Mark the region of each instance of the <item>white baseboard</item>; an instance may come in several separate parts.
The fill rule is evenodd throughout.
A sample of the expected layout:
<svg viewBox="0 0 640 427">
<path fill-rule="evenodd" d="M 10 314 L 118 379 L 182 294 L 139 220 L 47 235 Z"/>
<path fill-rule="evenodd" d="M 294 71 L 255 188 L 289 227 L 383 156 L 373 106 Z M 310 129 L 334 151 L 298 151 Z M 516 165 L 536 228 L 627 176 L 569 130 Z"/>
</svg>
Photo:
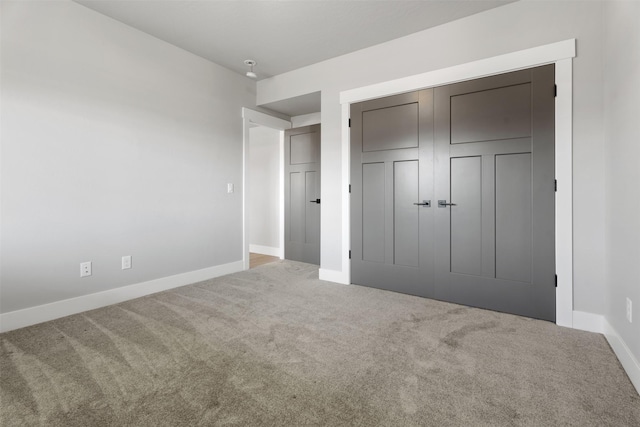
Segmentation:
<svg viewBox="0 0 640 427">
<path fill-rule="evenodd" d="M 592 332 L 603 334 L 605 333 L 605 319 L 602 315 L 585 312 L 577 311 L 573 311 L 573 328 L 576 329 Z"/>
<path fill-rule="evenodd" d="M 604 334 L 611 347 L 614 351 L 629 378 L 639 394 L 640 394 L 640 363 L 633 354 L 624 341 L 616 331 L 605 318 L 604 321 L 604 327 L 605 331 Z"/>
<path fill-rule="evenodd" d="M 573 328 L 603 334 L 607 340 L 634 386 L 640 395 L 640 364 L 624 341 L 617 332 L 610 324 L 605 316 L 586 312 L 573 311 Z"/>
<path fill-rule="evenodd" d="M 350 284 L 348 274 L 342 271 L 335 270 L 331 270 L 320 268 L 319 271 L 319 279 L 332 282 L 346 285 Z"/>
<path fill-rule="evenodd" d="M 137 298 L 162 291 L 237 272 L 243 270 L 243 261 L 238 261 L 157 279 L 100 292 L 6 313 L 0 314 L 0 332 L 4 332 L 98 308 Z"/>
<path fill-rule="evenodd" d="M 280 248 L 276 247 L 264 246 L 260 245 L 250 244 L 249 247 L 250 252 L 272 256 L 281 257 L 282 259 Z"/>
</svg>

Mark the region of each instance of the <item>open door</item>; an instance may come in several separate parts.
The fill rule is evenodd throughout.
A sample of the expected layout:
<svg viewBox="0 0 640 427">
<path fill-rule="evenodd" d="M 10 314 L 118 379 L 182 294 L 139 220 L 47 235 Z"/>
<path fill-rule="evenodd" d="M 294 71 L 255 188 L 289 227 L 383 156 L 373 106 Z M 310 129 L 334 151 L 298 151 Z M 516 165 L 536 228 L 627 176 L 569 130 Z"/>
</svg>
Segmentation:
<svg viewBox="0 0 640 427">
<path fill-rule="evenodd" d="M 292 260 L 320 265 L 320 125 L 285 130 L 285 258 Z"/>
</svg>

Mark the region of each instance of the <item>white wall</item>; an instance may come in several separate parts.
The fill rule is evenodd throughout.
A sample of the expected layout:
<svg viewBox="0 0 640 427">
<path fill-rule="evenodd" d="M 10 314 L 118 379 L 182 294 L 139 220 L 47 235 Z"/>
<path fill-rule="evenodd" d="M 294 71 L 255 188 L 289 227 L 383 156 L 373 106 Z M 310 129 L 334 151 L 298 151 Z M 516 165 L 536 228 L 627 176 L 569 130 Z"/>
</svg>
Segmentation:
<svg viewBox="0 0 640 427">
<path fill-rule="evenodd" d="M 635 356 L 637 364 L 640 357 L 640 120 L 640 1 L 611 1 L 606 4 L 604 17 L 605 29 L 604 69 L 605 73 L 604 95 L 606 162 L 606 221 L 605 225 L 607 266 L 605 279 L 608 301 L 606 316 L 609 323 L 618 333 Z M 627 297 L 632 299 L 634 309 L 633 324 L 625 319 L 625 301 Z M 640 382 L 636 386 L 640 389 Z"/>
<path fill-rule="evenodd" d="M 255 82 L 72 2 L 2 2 L 2 99 L 2 195 L 1 313 L 7 312 L 200 269 L 242 260 L 242 128 L 241 107 L 255 104 Z M 93 277 L 79 278 L 79 262 L 93 261 Z M 133 270 L 121 270 L 120 265 L 122 255 L 133 255 Z M 236 193 L 226 194 L 226 183 L 235 183 Z"/>
<path fill-rule="evenodd" d="M 275 256 L 275 252 L 280 251 L 280 170 L 281 166 L 280 151 L 280 131 L 262 126 L 250 128 L 248 185 L 249 235 L 253 252 L 264 253 Z"/>
<path fill-rule="evenodd" d="M 574 118 L 573 122 L 574 148 L 574 309 L 604 315 L 604 227 L 605 205 L 593 201 L 604 197 L 604 156 L 602 108 L 602 4 L 598 2 L 540 2 L 520 1 L 450 23 L 258 82 L 258 104 L 269 103 L 321 90 L 322 96 L 321 111 L 323 128 L 322 141 L 322 207 L 321 268 L 342 271 L 341 237 L 341 195 L 343 191 L 341 169 L 341 108 L 338 94 L 343 91 L 555 42 L 573 38 L 577 38 L 578 54 L 574 61 Z"/>
<path fill-rule="evenodd" d="M 315 113 L 305 114 L 291 117 L 292 128 L 302 127 L 309 126 L 321 123 L 321 115 L 320 111 Z"/>
</svg>

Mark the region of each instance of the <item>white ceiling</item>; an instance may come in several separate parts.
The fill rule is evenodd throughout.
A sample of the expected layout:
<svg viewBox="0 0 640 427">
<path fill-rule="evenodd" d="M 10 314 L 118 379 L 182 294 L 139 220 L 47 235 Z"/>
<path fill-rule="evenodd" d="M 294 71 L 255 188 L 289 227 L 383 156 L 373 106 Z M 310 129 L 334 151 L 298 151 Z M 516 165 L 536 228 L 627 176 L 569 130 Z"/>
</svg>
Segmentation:
<svg viewBox="0 0 640 427">
<path fill-rule="evenodd" d="M 242 63 L 246 59 L 257 60 L 256 72 L 261 79 L 292 70 L 419 31 L 515 1 L 511 0 L 499 0 L 345 1 L 316 1 L 300 0 L 296 1 L 198 0 L 74 0 L 78 3 L 232 70 L 243 74 L 249 69 Z"/>
<path fill-rule="evenodd" d="M 285 1 L 253 0 L 73 0 L 78 3 L 239 73 L 244 74 L 248 69 L 243 62 L 246 58 L 258 61 L 255 71 L 260 80 L 400 37 L 512 2 L 517 0 L 424 0 L 418 1 L 396 0 L 291 0 Z M 320 93 L 315 93 L 263 106 L 291 117 L 320 111 Z"/>
</svg>

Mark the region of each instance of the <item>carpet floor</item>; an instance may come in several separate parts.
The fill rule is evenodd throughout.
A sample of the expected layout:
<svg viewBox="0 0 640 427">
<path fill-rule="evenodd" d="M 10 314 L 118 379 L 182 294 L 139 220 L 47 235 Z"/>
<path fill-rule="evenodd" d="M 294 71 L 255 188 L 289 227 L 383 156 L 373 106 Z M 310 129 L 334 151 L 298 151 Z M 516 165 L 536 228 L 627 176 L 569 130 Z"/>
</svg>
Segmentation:
<svg viewBox="0 0 640 427">
<path fill-rule="evenodd" d="M 261 267 L 18 330 L 0 334 L 0 425 L 93 426 L 179 426 L 220 425 L 253 426 L 459 426 L 523 425 L 528 426 L 640 426 L 640 398 L 602 335 L 563 328 L 547 322 L 357 286 L 344 286 L 318 280 L 318 266 L 280 260 Z"/>
</svg>

